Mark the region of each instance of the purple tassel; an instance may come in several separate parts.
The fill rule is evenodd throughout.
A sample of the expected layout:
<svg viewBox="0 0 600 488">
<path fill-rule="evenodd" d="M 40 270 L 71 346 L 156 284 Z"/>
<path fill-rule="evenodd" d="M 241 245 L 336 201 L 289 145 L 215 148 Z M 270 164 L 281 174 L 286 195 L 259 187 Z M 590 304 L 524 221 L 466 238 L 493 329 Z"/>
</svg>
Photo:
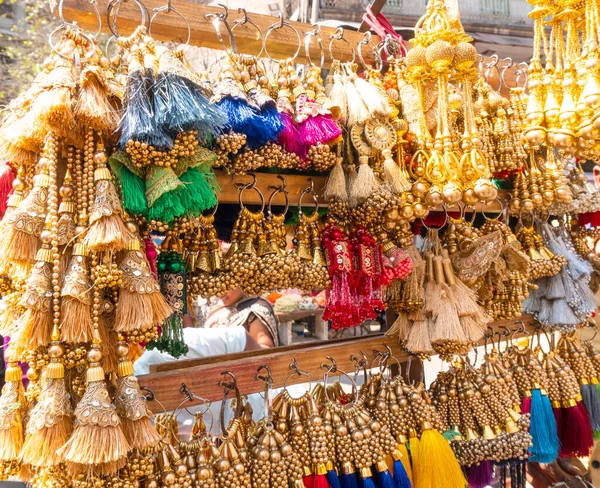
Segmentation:
<svg viewBox="0 0 600 488">
<path fill-rule="evenodd" d="M 467 469 L 467 475 L 469 486 L 471 488 L 484 488 L 490 485 L 493 481 L 492 467 L 489 461 L 486 460 L 481 462 L 478 466 L 472 466 Z"/>
</svg>

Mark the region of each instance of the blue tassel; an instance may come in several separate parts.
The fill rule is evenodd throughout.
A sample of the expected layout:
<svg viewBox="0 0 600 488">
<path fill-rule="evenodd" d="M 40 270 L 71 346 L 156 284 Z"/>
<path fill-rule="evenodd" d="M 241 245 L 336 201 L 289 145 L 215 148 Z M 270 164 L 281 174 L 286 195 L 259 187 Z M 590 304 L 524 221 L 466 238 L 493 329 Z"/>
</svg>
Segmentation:
<svg viewBox="0 0 600 488">
<path fill-rule="evenodd" d="M 326 475 L 327 481 L 330 486 L 330 488 L 341 488 L 340 481 L 336 471 L 335 470 L 331 470 L 326 473 Z"/>
<path fill-rule="evenodd" d="M 412 488 L 410 480 L 404 466 L 400 460 L 395 460 L 393 466 L 393 478 L 397 488 Z"/>
<path fill-rule="evenodd" d="M 361 478 L 361 488 L 377 488 L 372 478 L 371 477 L 367 477 L 365 478 Z M 384 487 L 387 488 L 393 488 L 393 484 L 391 487 Z"/>
<path fill-rule="evenodd" d="M 253 137 L 248 139 L 248 144 L 251 149 L 255 149 L 269 142 L 274 141 L 277 139 L 284 128 L 284 124 L 281 116 L 277 109 L 273 106 L 267 106 L 261 109 L 260 115 L 263 125 L 262 130 Z"/>
<path fill-rule="evenodd" d="M 550 401 L 546 395 L 542 395 L 539 389 L 532 390 L 531 409 L 531 419 L 530 432 L 533 438 L 533 446 L 531 449 L 531 460 L 543 463 L 550 463 L 555 460 L 558 456 L 560 445 L 557 433 L 556 423 Z"/>
<path fill-rule="evenodd" d="M 390 470 L 386 470 L 381 472 L 377 472 L 377 488 L 398 488 L 392 476 L 389 471 Z"/>
<path fill-rule="evenodd" d="M 146 143 L 158 150 L 164 151 L 172 149 L 174 141 L 159 125 L 155 119 L 155 108 L 152 93 L 152 87 L 154 83 L 154 77 L 150 71 L 137 70 L 129 75 L 127 83 L 124 114 L 119 125 L 121 136 L 118 143 L 119 149 L 125 149 L 129 140 Z"/>
<path fill-rule="evenodd" d="M 358 488 L 358 479 L 356 473 L 354 472 L 355 473 L 346 474 L 342 476 L 341 483 L 341 488 Z"/>
<path fill-rule="evenodd" d="M 168 72 L 162 75 L 157 83 L 155 101 L 155 109 L 157 113 L 157 121 L 167 132 L 176 133 L 194 130 L 198 132 L 197 137 L 200 144 L 204 145 L 222 132 L 227 123 L 227 119 L 217 106 L 211 104 L 198 87 L 190 80 Z"/>
<path fill-rule="evenodd" d="M 247 136 L 247 143 L 251 148 L 255 139 L 260 140 L 263 127 L 263 121 L 258 112 L 253 109 L 243 100 L 231 98 L 224 98 L 216 104 L 228 119 L 228 127 L 234 132 L 243 134 Z"/>
</svg>

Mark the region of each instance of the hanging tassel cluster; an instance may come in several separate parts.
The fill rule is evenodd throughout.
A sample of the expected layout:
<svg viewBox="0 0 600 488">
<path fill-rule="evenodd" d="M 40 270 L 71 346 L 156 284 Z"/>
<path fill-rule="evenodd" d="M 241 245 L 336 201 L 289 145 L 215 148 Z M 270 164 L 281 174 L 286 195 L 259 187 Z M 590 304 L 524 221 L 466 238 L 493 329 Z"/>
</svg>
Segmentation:
<svg viewBox="0 0 600 488">
<path fill-rule="evenodd" d="M 593 270 L 592 266 L 586 261 L 576 254 L 567 238 L 559 229 L 555 229 L 548 223 L 539 223 L 539 232 L 549 250 L 555 255 L 562 255 L 566 260 L 566 265 L 556 275 L 541 278 L 535 282 L 538 286 L 523 303 L 524 311 L 533 314 L 548 330 L 570 331 L 587 320 L 599 305 L 589 287 L 590 276 Z"/>
</svg>

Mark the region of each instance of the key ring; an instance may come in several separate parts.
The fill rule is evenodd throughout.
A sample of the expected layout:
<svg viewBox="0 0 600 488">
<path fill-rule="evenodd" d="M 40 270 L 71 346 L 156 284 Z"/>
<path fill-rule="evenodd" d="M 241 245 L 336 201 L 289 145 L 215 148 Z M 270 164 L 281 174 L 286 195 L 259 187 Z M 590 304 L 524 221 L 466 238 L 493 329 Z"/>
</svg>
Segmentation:
<svg viewBox="0 0 600 488">
<path fill-rule="evenodd" d="M 348 378 L 352 385 L 353 395 L 354 399 L 352 403 L 349 403 L 343 406 L 345 408 L 350 408 L 358 403 L 359 399 L 359 392 L 356 383 L 352 377 L 347 373 L 343 371 L 338 369 L 337 364 L 334 358 L 330 356 L 327 356 L 326 359 L 331 362 L 331 366 L 325 363 L 320 364 L 322 369 L 326 370 L 324 374 L 324 391 L 325 397 L 329 402 L 335 403 L 335 400 L 333 400 L 329 397 L 329 393 L 328 386 L 329 375 L 333 373 L 338 373 L 339 376 L 344 376 Z"/>
<path fill-rule="evenodd" d="M 258 194 L 261 200 L 261 208 L 260 213 L 264 212 L 265 206 L 265 201 L 264 196 L 260 190 L 256 186 L 257 176 L 253 173 L 248 173 L 248 175 L 252 177 L 253 181 L 244 184 L 240 183 L 236 184 L 236 188 L 238 189 L 239 193 L 238 199 L 240 207 L 240 210 L 244 210 L 245 206 L 243 202 L 243 192 L 247 189 L 251 189 L 255 190 Z"/>
<path fill-rule="evenodd" d="M 274 383 L 270 368 L 266 365 L 262 365 L 257 368 L 256 380 L 264 381 L 265 385 L 264 400 L 264 405 L 266 414 L 265 421 L 265 426 L 268 428 L 273 428 L 273 414 L 272 391 L 273 383 Z M 264 370 L 268 374 L 264 375 L 259 373 Z"/>
<path fill-rule="evenodd" d="M 321 32 L 321 26 L 317 24 L 311 24 L 314 29 L 305 33 L 305 55 L 307 60 L 309 64 L 315 66 L 310 56 L 310 48 L 311 38 L 315 38 L 319 47 L 320 53 L 320 58 L 319 69 L 322 70 L 324 65 L 325 58 L 325 54 Z"/>
<path fill-rule="evenodd" d="M 258 58 L 262 55 L 265 49 L 265 45 L 263 32 L 260 28 L 250 17 L 247 12 L 245 8 L 241 7 L 237 9 L 238 13 L 242 13 L 243 17 L 235 20 L 231 27 L 231 33 L 240 25 L 245 26 L 243 25 L 249 24 L 255 28 L 259 35 L 260 42 L 261 46 L 259 53 L 255 55 L 251 55 L 251 57 Z"/>
<path fill-rule="evenodd" d="M 356 58 L 356 53 L 354 48 L 350 42 L 344 37 L 344 30 L 342 27 L 338 27 L 333 34 L 329 36 L 330 41 L 328 46 L 328 50 L 331 61 L 336 61 L 336 59 L 333 55 L 333 51 L 332 48 L 335 41 L 340 41 L 346 43 L 349 47 L 352 53 L 352 58 L 350 63 L 354 63 Z M 341 58 L 339 61 L 341 62 Z"/>
<path fill-rule="evenodd" d="M 310 372 L 302 370 L 299 366 L 296 358 L 292 358 L 292 362 L 290 363 L 289 368 L 292 372 L 285 380 L 283 385 L 283 389 L 287 391 L 287 386 L 288 382 L 292 377 L 297 376 L 306 376 L 307 380 L 309 384 L 308 392 L 312 391 L 312 383 L 311 376 Z M 288 394 L 289 396 L 289 391 Z"/>
<path fill-rule="evenodd" d="M 312 196 L 315 207 L 312 214 L 318 213 L 319 207 L 319 203 L 318 198 L 314 191 L 314 180 L 310 177 L 306 179 L 309 184 L 308 188 L 303 189 L 300 195 L 299 199 L 298 208 L 299 215 L 301 218 L 304 214 L 302 210 L 302 201 L 304 196 L 309 192 Z"/>
<path fill-rule="evenodd" d="M 220 380 L 218 383 L 219 386 L 224 388 L 224 394 L 220 409 L 219 419 L 221 427 L 221 431 L 224 438 L 228 437 L 229 433 L 225 425 L 224 415 L 225 411 L 226 402 L 231 391 L 235 391 L 235 399 L 236 403 L 234 413 L 234 418 L 237 419 L 241 417 L 242 413 L 242 401 L 240 392 L 237 383 L 237 379 L 233 372 L 225 371 L 221 373 L 222 376 L 230 376 L 231 381 Z"/>
<path fill-rule="evenodd" d="M 267 41 L 269 36 L 275 31 L 286 27 L 290 28 L 294 32 L 297 37 L 297 48 L 295 54 L 291 57 L 291 61 L 297 58 L 301 48 L 301 36 L 297 29 L 291 24 L 287 21 L 284 20 L 282 12 L 279 15 L 279 21 L 269 25 L 265 34 L 263 43 L 264 50 L 270 60 L 278 64 L 288 58 L 281 59 L 277 59 L 272 56 L 268 51 L 267 46 Z"/>
<path fill-rule="evenodd" d="M 372 35 L 370 31 L 366 31 L 363 38 L 358 44 L 358 55 L 360 62 L 366 72 L 367 71 L 374 68 L 367 65 L 364 59 L 362 52 L 362 46 L 371 44 L 372 39 Z M 380 52 L 375 48 L 371 47 L 371 50 L 375 56 L 376 66 L 374 71 L 380 71 L 382 67 L 382 58 Z"/>
<path fill-rule="evenodd" d="M 173 13 L 180 17 L 185 23 L 187 28 L 187 40 L 182 44 L 189 45 L 191 37 L 191 26 L 188 20 L 176 7 L 172 5 L 172 0 L 167 0 L 166 5 L 160 7 L 156 7 L 152 9 L 153 14 L 149 21 L 148 30 L 148 34 L 151 35 L 151 27 L 154 20 L 159 14 L 164 12 L 166 14 Z"/>
<path fill-rule="evenodd" d="M 130 0 L 110 0 L 110 1 L 107 7 L 107 22 L 109 29 L 114 36 L 118 38 L 119 36 L 117 28 L 117 20 L 119 11 L 122 3 L 126 3 Z M 149 14 L 147 9 L 141 0 L 132 0 L 140 10 L 142 15 L 142 17 L 140 25 L 147 26 L 149 18 Z"/>
<path fill-rule="evenodd" d="M 96 44 L 94 43 L 93 38 L 84 33 L 76 24 L 64 23 L 51 32 L 48 37 L 48 43 L 54 53 L 63 59 L 67 60 L 71 60 L 71 57 L 64 54 L 57 49 L 53 42 L 53 37 L 58 33 L 64 30 L 65 32 L 64 36 L 68 38 L 76 37 L 80 37 L 86 41 L 89 49 L 89 54 L 95 53 Z M 73 50 L 73 60 L 75 65 L 78 70 L 81 66 L 81 56 L 76 46 Z"/>
<path fill-rule="evenodd" d="M 237 47 L 235 39 L 232 30 L 227 21 L 229 11 L 227 6 L 223 4 L 217 4 L 224 9 L 224 12 L 208 13 L 203 16 L 207 20 L 211 20 L 217 36 L 220 43 L 226 52 L 230 50 L 235 54 L 237 54 Z M 227 31 L 230 39 L 230 47 L 228 48 L 225 44 L 224 40 L 220 31 L 220 25 L 221 21 L 225 26 Z"/>
<path fill-rule="evenodd" d="M 289 192 L 287 189 L 287 182 L 281 174 L 276 177 L 282 181 L 282 185 L 274 186 L 269 186 L 269 190 L 273 190 L 268 200 L 267 209 L 267 215 L 270 220 L 275 216 L 272 212 L 272 201 L 275 195 L 279 193 L 283 192 L 285 199 L 285 210 L 279 215 L 284 216 L 287 214 L 289 207 Z"/>
<path fill-rule="evenodd" d="M 92 35 L 95 38 L 101 33 L 102 21 L 101 17 L 96 0 L 88 0 L 91 5 L 95 8 L 93 9 L 97 19 L 98 27 L 96 33 Z M 76 22 L 67 22 L 64 17 L 63 10 L 64 0 L 60 0 L 58 6 L 58 15 L 62 25 L 68 24 L 77 25 Z"/>
</svg>

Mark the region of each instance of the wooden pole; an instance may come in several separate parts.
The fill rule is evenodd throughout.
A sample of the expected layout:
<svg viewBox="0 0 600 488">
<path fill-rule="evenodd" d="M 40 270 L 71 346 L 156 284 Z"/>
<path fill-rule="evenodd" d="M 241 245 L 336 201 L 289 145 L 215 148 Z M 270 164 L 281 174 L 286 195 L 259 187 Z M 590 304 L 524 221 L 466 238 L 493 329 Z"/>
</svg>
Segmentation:
<svg viewBox="0 0 600 488">
<path fill-rule="evenodd" d="M 160 40 L 185 40 L 188 36 L 188 27 L 181 16 L 185 17 L 190 25 L 190 45 L 218 49 L 223 49 L 212 22 L 204 18 L 206 14 L 224 13 L 223 7 L 203 5 L 189 0 L 174 0 L 173 5 L 181 15 L 163 12 L 157 15 L 151 25 L 152 36 Z M 267 47 L 269 54 L 274 58 L 280 60 L 290 58 L 298 51 L 297 62 L 302 63 L 307 61 L 305 53 L 305 32 L 313 30 L 309 24 L 292 21 L 288 21 L 292 28 L 286 27 L 274 31 L 268 36 Z M 95 32 L 98 28 L 96 15 L 89 0 L 64 0 L 63 7 L 64 18 L 68 21 L 75 21 L 83 28 Z M 255 55 L 261 51 L 262 42 L 257 29 L 249 25 L 239 25 L 234 32 L 236 43 L 239 53 Z M 141 11 L 133 0 L 120 5 L 117 26 L 119 35 L 128 35 L 141 23 Z M 350 44 L 335 41 L 333 51 L 337 59 L 352 59 L 351 45 L 354 50 L 363 38 L 362 34 L 351 31 L 345 31 L 344 36 Z M 249 13 L 250 17 L 265 35 L 272 24 L 279 22 L 278 18 L 266 15 Z M 334 34 L 335 28 L 322 26 L 321 31 L 325 52 L 325 64 L 329 65 L 331 61 L 327 51 L 330 36 Z M 109 33 L 106 16 L 108 0 L 95 0 L 102 18 L 102 31 Z M 165 0 L 142 0 L 152 17 L 154 9 L 165 5 Z M 320 52 L 316 42 L 310 44 L 310 57 L 317 62 L 320 58 Z M 228 14 L 227 22 L 231 27 L 235 19 L 243 17 L 232 9 Z M 229 41 L 225 27 L 221 25 L 221 33 L 227 46 Z M 366 62 L 372 62 L 371 53 L 365 52 Z M 379 42 L 379 38 L 374 36 L 373 43 Z"/>
</svg>

